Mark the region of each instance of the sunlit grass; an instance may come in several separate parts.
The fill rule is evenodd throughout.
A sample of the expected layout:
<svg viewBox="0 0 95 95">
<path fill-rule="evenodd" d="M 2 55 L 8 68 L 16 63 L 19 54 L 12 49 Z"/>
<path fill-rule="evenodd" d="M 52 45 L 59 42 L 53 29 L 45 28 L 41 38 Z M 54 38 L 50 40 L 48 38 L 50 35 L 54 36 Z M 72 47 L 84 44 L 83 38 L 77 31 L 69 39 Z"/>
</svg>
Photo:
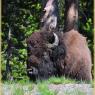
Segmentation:
<svg viewBox="0 0 95 95">
<path fill-rule="evenodd" d="M 10 87 L 6 90 L 11 90 L 12 91 L 12 95 L 32 95 L 30 94 L 32 90 L 36 87 L 38 88 L 38 92 L 42 95 L 57 95 L 58 92 L 57 91 L 53 91 L 48 88 L 49 85 L 52 84 L 58 85 L 59 84 L 63 84 L 61 85 L 68 84 L 84 84 L 87 82 L 81 81 L 77 81 L 73 79 L 62 77 L 52 77 L 47 80 L 40 81 L 34 82 L 27 80 L 23 79 L 25 80 L 13 81 L 4 81 L 3 84 L 4 85 L 6 86 L 7 85 Z M 71 92 L 67 91 L 64 92 L 64 95 L 85 95 L 85 93 L 84 93 L 79 90 L 76 90 L 76 89 L 72 91 Z M 91 84 L 92 86 L 92 83 Z M 70 93 L 72 94 L 69 94 Z M 76 94 L 73 94 L 74 93 Z"/>
<path fill-rule="evenodd" d="M 22 88 L 16 88 L 16 86 L 13 90 L 13 95 L 24 95 L 24 92 Z"/>
<path fill-rule="evenodd" d="M 44 83 L 45 84 L 40 83 L 36 86 L 38 86 L 38 90 L 41 95 L 57 95 L 57 92 L 53 91 L 48 88 L 48 84 Z"/>
<path fill-rule="evenodd" d="M 51 77 L 48 81 L 49 83 L 58 84 L 63 84 L 74 83 L 78 83 L 76 82 L 78 81 L 74 80 L 68 78 L 62 77 L 58 78 L 54 77 Z"/>
</svg>

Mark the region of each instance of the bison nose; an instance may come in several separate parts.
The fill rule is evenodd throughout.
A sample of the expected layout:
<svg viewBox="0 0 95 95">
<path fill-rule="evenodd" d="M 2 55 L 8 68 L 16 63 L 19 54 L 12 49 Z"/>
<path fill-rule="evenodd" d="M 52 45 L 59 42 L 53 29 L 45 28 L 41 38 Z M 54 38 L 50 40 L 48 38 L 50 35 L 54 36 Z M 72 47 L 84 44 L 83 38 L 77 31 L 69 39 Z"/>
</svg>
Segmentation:
<svg viewBox="0 0 95 95">
<path fill-rule="evenodd" d="M 29 73 L 29 74 L 33 75 L 37 75 L 38 73 L 38 72 L 37 68 L 33 67 L 28 71 Z"/>
</svg>

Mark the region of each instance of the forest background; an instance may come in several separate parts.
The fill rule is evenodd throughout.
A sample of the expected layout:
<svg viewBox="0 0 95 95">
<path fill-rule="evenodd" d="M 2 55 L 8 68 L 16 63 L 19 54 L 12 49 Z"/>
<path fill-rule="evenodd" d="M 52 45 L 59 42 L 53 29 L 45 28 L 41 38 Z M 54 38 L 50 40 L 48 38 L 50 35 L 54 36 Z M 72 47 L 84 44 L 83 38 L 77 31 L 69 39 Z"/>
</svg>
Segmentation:
<svg viewBox="0 0 95 95">
<path fill-rule="evenodd" d="M 1 58 L 2 56 L 1 64 L 2 80 L 10 79 L 15 80 L 19 80 L 23 79 L 26 80 L 28 79 L 27 74 L 26 66 L 27 62 L 26 63 L 27 57 L 27 48 L 26 39 L 34 32 L 40 29 L 40 24 L 41 16 L 43 8 L 42 9 L 42 4 L 41 0 L 2 0 L 2 30 L 1 34 L 2 40 L 1 46 L 2 46 Z M 93 58 L 93 31 L 94 27 L 93 22 L 93 0 L 79 0 L 79 20 L 78 24 L 79 28 L 79 32 L 85 36 L 86 38 L 87 36 L 88 47 L 90 48 L 92 57 L 92 62 L 94 65 Z M 59 27 L 61 31 L 63 30 L 64 26 L 64 0 L 58 0 L 59 12 Z M 92 67 L 92 69 L 92 75 L 94 72 Z"/>
</svg>

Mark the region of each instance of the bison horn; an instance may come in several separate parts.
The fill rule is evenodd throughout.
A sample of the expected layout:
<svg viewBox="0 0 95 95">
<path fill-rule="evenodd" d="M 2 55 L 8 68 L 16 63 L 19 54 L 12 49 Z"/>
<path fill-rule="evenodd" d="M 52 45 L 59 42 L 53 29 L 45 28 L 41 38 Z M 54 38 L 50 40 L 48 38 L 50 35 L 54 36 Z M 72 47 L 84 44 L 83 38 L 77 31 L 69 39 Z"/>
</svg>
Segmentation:
<svg viewBox="0 0 95 95">
<path fill-rule="evenodd" d="M 56 46 L 58 46 L 59 42 L 59 39 L 56 33 L 53 33 L 53 34 L 55 38 L 55 39 L 54 43 L 50 44 L 51 43 L 47 44 L 48 49 L 49 48 L 52 48 Z"/>
</svg>

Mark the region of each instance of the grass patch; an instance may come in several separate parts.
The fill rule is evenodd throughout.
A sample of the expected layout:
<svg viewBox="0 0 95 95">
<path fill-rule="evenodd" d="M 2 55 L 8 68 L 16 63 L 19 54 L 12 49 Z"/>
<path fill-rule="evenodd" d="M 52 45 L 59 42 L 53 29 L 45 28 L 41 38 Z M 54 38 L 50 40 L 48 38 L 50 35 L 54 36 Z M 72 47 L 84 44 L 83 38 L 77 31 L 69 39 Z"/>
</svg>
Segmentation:
<svg viewBox="0 0 95 95">
<path fill-rule="evenodd" d="M 50 83 L 57 84 L 70 84 L 68 83 L 72 84 L 70 83 L 74 84 L 72 83 L 81 84 L 93 84 L 93 82 L 89 83 L 90 82 L 81 81 L 83 80 L 78 81 L 74 79 L 64 77 L 64 76 L 60 77 L 52 77 L 47 80 L 45 80 L 39 81 L 39 80 L 36 82 L 37 84 L 41 82 L 42 83 L 48 83 L 52 84 Z M 24 79 L 22 80 L 8 81 L 3 81 L 4 84 L 15 84 L 13 83 L 18 84 L 24 85 L 31 84 L 36 84 L 34 82 L 29 80 L 30 79 Z"/>
<path fill-rule="evenodd" d="M 64 95 L 86 95 L 86 93 L 78 89 L 73 89 L 75 90 L 70 91 L 72 90 L 68 90 L 64 91 Z"/>
<path fill-rule="evenodd" d="M 5 81 L 4 80 L 3 85 L 7 85 L 11 88 L 7 90 L 10 90 L 14 93 L 11 95 L 31 95 L 31 92 L 35 86 L 38 88 L 38 92 L 42 95 L 57 95 L 58 92 L 57 91 L 53 91 L 48 88 L 48 85 L 51 84 L 57 84 L 55 85 L 62 84 L 84 84 L 87 82 L 81 81 L 77 81 L 73 79 L 62 77 L 52 77 L 47 80 L 39 81 L 38 81 L 35 83 L 31 81 L 27 80 L 12 81 Z M 65 90 L 64 95 L 85 95 L 85 93 L 77 89 L 76 89 L 72 91 L 66 91 Z M 25 93 L 29 93 L 30 94 L 25 94 Z"/>
<path fill-rule="evenodd" d="M 19 80 L 19 81 L 4 81 L 4 83 L 3 83 L 3 87 L 5 87 L 6 91 L 8 91 L 11 92 L 12 94 L 9 95 L 31 95 L 31 92 L 33 90 L 34 87 L 34 83 L 30 82 L 29 80 L 26 81 L 26 80 Z M 30 93 L 30 94 L 27 94 L 27 93 Z M 8 86 L 9 88 L 6 87 Z M 7 94 L 4 94 L 7 95 Z M 6 92 L 6 93 L 8 93 Z M 26 93 L 26 94 L 25 93 Z"/>
<path fill-rule="evenodd" d="M 73 84 L 78 83 L 80 82 L 69 78 L 61 77 L 50 77 L 52 78 L 47 79 L 49 80 L 37 81 L 37 85 L 38 83 L 45 84 L 43 83 L 52 84 L 70 84 L 68 83 L 72 84 L 71 83 Z"/>
<path fill-rule="evenodd" d="M 64 84 L 75 83 L 79 83 L 75 80 L 69 79 L 70 78 L 60 77 L 61 78 L 55 77 L 53 77 L 48 80 L 49 83 L 58 84 Z"/>
<path fill-rule="evenodd" d="M 44 84 L 39 83 L 38 86 L 38 90 L 41 95 L 57 95 L 57 92 L 55 92 L 51 90 L 49 90 L 48 86 L 45 82 Z"/>
<path fill-rule="evenodd" d="M 22 88 L 15 88 L 13 91 L 13 95 L 24 95 L 24 92 Z"/>
</svg>

